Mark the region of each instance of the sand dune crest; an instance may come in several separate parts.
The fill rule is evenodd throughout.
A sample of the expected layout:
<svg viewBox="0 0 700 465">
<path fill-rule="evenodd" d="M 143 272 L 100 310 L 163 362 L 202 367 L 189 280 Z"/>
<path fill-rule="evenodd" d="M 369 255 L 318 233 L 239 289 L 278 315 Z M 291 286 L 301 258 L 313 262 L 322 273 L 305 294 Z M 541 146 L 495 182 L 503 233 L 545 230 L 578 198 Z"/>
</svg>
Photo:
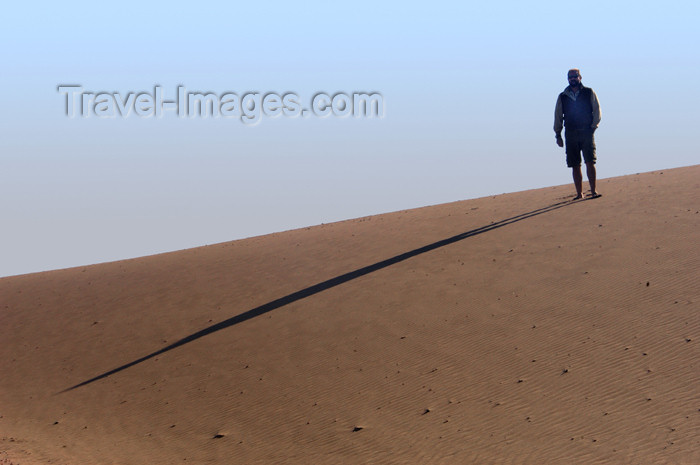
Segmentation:
<svg viewBox="0 0 700 465">
<path fill-rule="evenodd" d="M 559 186 L 385 214 L 138 259 L 0 279 L 0 461 L 24 464 L 323 463 L 700 463 L 700 368 L 700 259 L 699 166 L 601 180 L 601 199 L 570 202 L 571 186 Z"/>
</svg>

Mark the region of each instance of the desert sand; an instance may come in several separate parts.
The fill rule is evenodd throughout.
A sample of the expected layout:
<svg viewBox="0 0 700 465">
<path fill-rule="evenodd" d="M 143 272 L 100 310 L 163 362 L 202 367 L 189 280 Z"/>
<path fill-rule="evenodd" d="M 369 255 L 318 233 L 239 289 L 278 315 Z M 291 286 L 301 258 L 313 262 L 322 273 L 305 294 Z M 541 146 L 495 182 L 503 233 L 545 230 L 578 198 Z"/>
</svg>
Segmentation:
<svg viewBox="0 0 700 465">
<path fill-rule="evenodd" d="M 572 202 L 571 184 L 384 214 L 142 258 L 0 279 L 0 463 L 25 465 L 258 464 L 700 464 L 700 165 L 599 180 L 603 198 Z"/>
</svg>

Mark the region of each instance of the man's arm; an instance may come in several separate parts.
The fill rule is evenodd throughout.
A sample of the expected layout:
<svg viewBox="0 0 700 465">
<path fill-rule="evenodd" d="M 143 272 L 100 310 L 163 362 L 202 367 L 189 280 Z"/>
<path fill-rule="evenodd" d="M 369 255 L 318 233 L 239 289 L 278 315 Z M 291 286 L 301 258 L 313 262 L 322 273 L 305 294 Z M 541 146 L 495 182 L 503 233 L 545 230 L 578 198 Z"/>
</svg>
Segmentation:
<svg viewBox="0 0 700 465">
<path fill-rule="evenodd" d="M 554 117 L 554 131 L 557 135 L 561 134 L 563 127 L 563 106 L 561 100 L 561 96 L 558 96 L 555 108 Z"/>
<path fill-rule="evenodd" d="M 592 129 L 597 129 L 598 126 L 601 120 L 601 111 L 599 102 L 597 96 L 593 90 L 591 90 L 591 96 L 592 114 L 593 118 L 591 126 Z"/>
<path fill-rule="evenodd" d="M 563 145 L 561 134 L 563 127 L 563 105 L 561 101 L 561 94 L 557 99 L 554 116 L 554 130 L 557 143 L 561 148 Z"/>
</svg>

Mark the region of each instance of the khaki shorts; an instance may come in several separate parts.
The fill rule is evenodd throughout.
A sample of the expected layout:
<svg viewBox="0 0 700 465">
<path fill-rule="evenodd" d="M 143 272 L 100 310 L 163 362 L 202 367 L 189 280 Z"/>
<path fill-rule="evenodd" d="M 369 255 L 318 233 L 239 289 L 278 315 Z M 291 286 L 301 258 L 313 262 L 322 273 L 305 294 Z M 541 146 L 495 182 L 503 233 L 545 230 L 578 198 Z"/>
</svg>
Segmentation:
<svg viewBox="0 0 700 465">
<path fill-rule="evenodd" d="M 594 130 L 590 129 L 582 129 L 580 130 L 565 130 L 565 137 L 566 159 L 568 167 L 580 166 L 582 161 L 581 154 L 583 154 L 583 160 L 587 163 L 595 164 L 596 160 L 596 147 L 594 137 Z"/>
</svg>

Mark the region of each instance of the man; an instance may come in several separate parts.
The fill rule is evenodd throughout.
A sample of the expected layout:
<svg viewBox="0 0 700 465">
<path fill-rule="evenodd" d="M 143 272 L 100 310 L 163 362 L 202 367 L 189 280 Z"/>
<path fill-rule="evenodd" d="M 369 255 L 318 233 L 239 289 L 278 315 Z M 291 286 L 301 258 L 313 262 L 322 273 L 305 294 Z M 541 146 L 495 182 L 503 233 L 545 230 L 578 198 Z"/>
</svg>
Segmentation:
<svg viewBox="0 0 700 465">
<path fill-rule="evenodd" d="M 554 129 L 556 136 L 556 142 L 559 147 L 564 147 L 564 142 L 561 135 L 562 129 L 565 129 L 567 166 L 572 168 L 573 178 L 577 194 L 574 200 L 583 199 L 582 187 L 581 153 L 586 164 L 591 193 L 589 198 L 597 198 L 602 195 L 596 190 L 596 149 L 594 135 L 601 119 L 600 106 L 595 92 L 590 88 L 581 85 L 581 75 L 579 69 L 569 69 L 568 74 L 569 86 L 558 96 L 555 109 Z"/>
</svg>

